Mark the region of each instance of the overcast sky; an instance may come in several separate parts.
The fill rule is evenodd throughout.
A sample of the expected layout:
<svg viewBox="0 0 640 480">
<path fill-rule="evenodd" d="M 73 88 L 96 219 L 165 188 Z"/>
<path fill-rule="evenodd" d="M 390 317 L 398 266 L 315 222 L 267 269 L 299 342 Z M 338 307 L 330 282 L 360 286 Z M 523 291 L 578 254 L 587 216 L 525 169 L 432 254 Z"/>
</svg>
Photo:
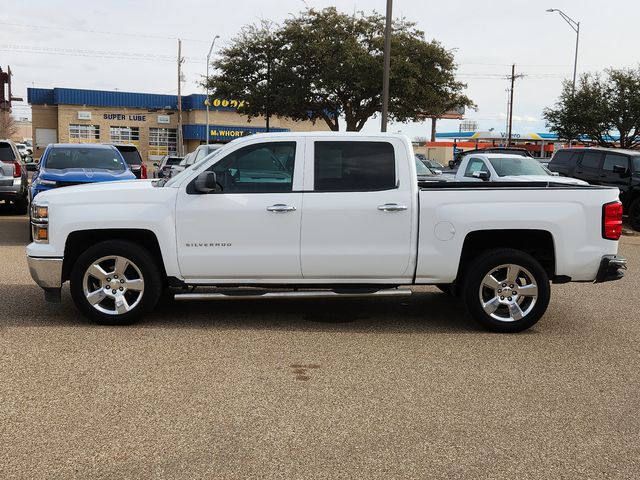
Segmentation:
<svg viewBox="0 0 640 480">
<path fill-rule="evenodd" d="M 231 40 L 243 25 L 268 19 L 280 22 L 291 13 L 297 13 L 307 5 L 318 8 L 333 5 L 346 12 L 357 10 L 385 12 L 386 0 L 349 0 L 333 2 L 318 0 L 238 0 L 227 2 L 140 0 L 133 1 L 113 0 L 94 2 L 67 0 L 15 0 L 4 2 L 0 19 L 0 65 L 12 67 L 14 95 L 26 97 L 26 89 L 31 86 L 46 88 L 61 87 L 177 94 L 177 37 L 183 38 L 183 54 L 186 58 L 184 94 L 201 92 L 197 83 L 206 70 L 206 55 L 213 37 L 219 35 L 214 52 Z M 609 67 L 637 67 L 639 58 L 637 22 L 640 18 L 640 0 L 496 0 L 480 2 L 476 0 L 439 1 L 419 0 L 394 0 L 394 16 L 404 16 L 418 23 L 428 40 L 435 39 L 455 52 L 459 78 L 468 84 L 467 94 L 478 104 L 478 112 L 468 112 L 467 118 L 478 121 L 480 129 L 505 130 L 509 65 L 516 63 L 516 73 L 526 76 L 516 81 L 514 108 L 514 132 L 545 131 L 541 115 L 543 107 L 553 104 L 560 91 L 562 79 L 572 77 L 575 34 L 557 13 L 546 13 L 546 8 L 559 8 L 581 24 L 578 72 L 593 71 Z M 412 136 L 429 136 L 430 122 L 418 124 L 394 124 L 388 129 Z M 439 121 L 438 131 L 458 130 L 458 121 Z M 16 106 L 14 114 L 25 117 L 29 111 L 25 102 Z M 379 120 L 370 120 L 364 129 L 371 131 L 379 129 Z"/>
</svg>

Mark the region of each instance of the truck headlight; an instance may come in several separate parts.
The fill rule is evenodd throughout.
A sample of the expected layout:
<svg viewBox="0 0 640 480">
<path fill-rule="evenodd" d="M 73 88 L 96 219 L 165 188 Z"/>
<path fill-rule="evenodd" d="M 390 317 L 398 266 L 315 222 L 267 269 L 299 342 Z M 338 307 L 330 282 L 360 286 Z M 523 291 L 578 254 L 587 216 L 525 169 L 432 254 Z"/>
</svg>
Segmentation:
<svg viewBox="0 0 640 480">
<path fill-rule="evenodd" d="M 49 243 L 48 230 L 49 222 L 48 209 L 48 205 L 41 205 L 34 203 L 31 207 L 31 227 L 33 240 L 37 243 Z"/>
</svg>

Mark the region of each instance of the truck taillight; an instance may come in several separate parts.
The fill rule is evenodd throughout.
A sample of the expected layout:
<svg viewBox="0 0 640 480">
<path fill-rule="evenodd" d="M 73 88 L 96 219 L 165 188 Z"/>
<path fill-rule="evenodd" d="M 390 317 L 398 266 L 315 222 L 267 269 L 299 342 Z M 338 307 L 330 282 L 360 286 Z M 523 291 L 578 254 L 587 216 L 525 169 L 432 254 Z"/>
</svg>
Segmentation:
<svg viewBox="0 0 640 480">
<path fill-rule="evenodd" d="M 140 179 L 147 179 L 147 168 L 145 164 L 143 162 L 141 165 Z"/>
<path fill-rule="evenodd" d="M 19 161 L 14 161 L 14 172 L 13 177 L 16 178 L 20 178 L 21 176 L 21 165 Z"/>
<path fill-rule="evenodd" d="M 618 201 L 616 201 L 603 205 L 602 230 L 602 234 L 603 238 L 613 240 L 619 240 L 622 232 L 622 223 L 623 205 Z"/>
</svg>

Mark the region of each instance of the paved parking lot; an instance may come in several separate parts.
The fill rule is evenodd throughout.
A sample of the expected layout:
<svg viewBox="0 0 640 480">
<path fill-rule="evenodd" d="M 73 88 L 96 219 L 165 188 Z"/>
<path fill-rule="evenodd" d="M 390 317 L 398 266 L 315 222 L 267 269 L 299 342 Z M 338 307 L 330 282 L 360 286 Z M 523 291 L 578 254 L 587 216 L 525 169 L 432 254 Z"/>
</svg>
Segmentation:
<svg viewBox="0 0 640 480">
<path fill-rule="evenodd" d="M 164 302 L 157 312 L 140 324 L 120 329 L 90 325 L 74 310 L 67 288 L 61 305 L 45 304 L 41 290 L 31 282 L 23 252 L 27 237 L 27 218 L 0 214 L 0 478 L 106 478 L 261 478 L 422 478 L 446 479 L 639 478 L 640 460 L 640 237 L 624 237 L 621 249 L 632 267 L 624 281 L 600 285 L 554 285 L 549 312 L 534 329 L 519 335 L 490 334 L 476 328 L 460 304 L 431 288 L 421 288 L 409 299 L 187 303 Z"/>
</svg>

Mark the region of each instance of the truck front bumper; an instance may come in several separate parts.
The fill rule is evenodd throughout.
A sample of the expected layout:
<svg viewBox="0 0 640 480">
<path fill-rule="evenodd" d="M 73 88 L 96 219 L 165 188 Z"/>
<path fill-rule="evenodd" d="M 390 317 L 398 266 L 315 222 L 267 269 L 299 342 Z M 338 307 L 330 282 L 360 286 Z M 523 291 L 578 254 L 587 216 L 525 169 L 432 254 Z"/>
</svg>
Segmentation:
<svg viewBox="0 0 640 480">
<path fill-rule="evenodd" d="M 62 284 L 62 273 L 63 259 L 54 257 L 35 257 L 27 256 L 28 264 L 31 276 L 37 284 L 45 290 L 45 300 L 53 302 L 59 302 L 60 298 L 60 291 Z"/>
<path fill-rule="evenodd" d="M 627 259 L 613 255 L 606 255 L 603 256 L 596 276 L 595 283 L 599 283 L 616 280 L 623 278 L 624 274 L 623 270 L 627 270 Z"/>
</svg>

